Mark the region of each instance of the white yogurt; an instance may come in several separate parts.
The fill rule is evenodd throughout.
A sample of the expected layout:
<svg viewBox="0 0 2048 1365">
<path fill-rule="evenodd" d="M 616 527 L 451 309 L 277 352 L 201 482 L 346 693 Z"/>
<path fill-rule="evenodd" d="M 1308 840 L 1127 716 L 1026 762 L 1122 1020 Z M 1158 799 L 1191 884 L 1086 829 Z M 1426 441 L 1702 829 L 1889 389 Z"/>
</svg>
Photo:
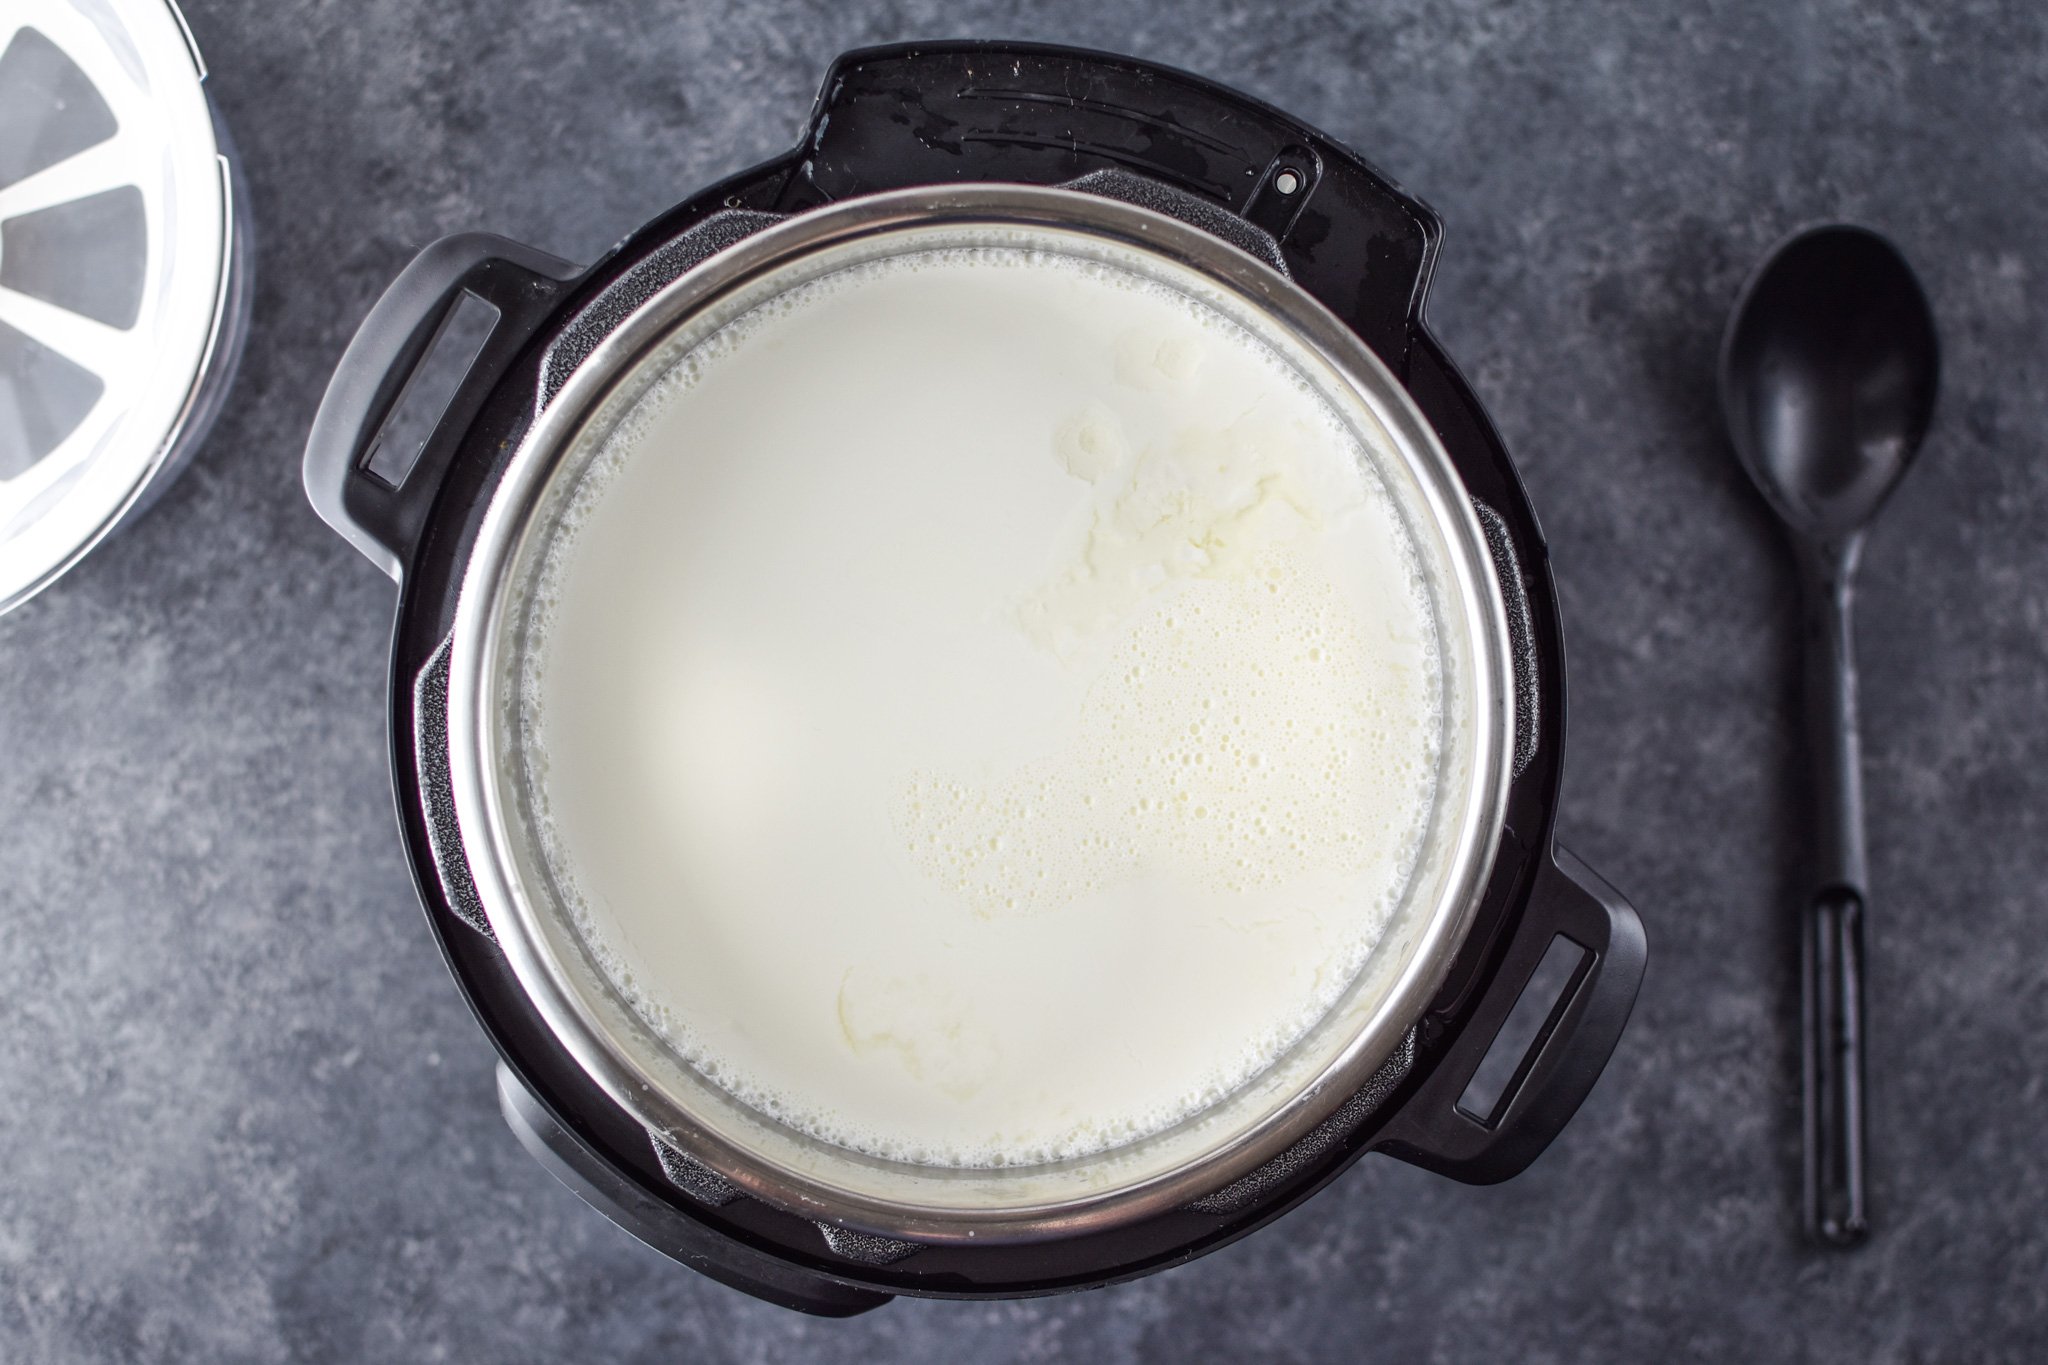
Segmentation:
<svg viewBox="0 0 2048 1365">
<path fill-rule="evenodd" d="M 808 284 L 725 329 L 663 380 L 590 467 L 541 576 L 521 693 L 531 786 L 553 872 L 607 974 L 686 1059 L 739 1098 L 825 1140 L 880 1155 L 955 1166 L 1030 1162 L 1097 1151 L 1163 1128 L 1247 1082 L 1324 1013 L 1362 965 L 1411 877 L 1434 790 L 1442 701 L 1436 634 L 1416 555 L 1360 443 L 1277 355 L 1206 307 L 1132 274 L 1058 255 L 979 247 L 893 258 Z"/>
</svg>

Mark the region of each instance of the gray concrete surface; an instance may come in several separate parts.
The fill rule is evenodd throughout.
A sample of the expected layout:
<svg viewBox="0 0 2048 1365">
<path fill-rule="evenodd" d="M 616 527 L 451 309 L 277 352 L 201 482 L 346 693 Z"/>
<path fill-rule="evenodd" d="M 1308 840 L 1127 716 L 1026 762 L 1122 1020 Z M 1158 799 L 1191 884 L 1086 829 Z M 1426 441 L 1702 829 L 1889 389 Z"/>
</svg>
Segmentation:
<svg viewBox="0 0 2048 1365">
<path fill-rule="evenodd" d="M 261 235 L 255 342 L 214 440 L 158 509 L 0 627 L 0 1361 L 922 1361 L 2031 1361 L 2048 1358 L 2048 959 L 2040 868 L 2048 825 L 2048 384 L 2042 346 L 2048 255 L 2048 10 L 2026 3 L 1239 3 L 1123 0 L 1022 12 L 984 3 L 705 4 L 555 0 L 189 0 L 245 158 Z M 1192 1267 L 1104 1293 L 1012 1305 L 900 1303 L 851 1324 L 816 1323 L 753 1303 L 669 1265 L 589 1213 L 518 1149 L 494 1113 L 489 1059 L 414 906 L 387 804 L 381 690 L 391 586 L 313 519 L 297 487 L 300 443 L 327 374 L 359 317 L 414 248 L 445 231 L 482 227 L 584 258 L 688 189 L 783 147 L 835 51 L 879 39 L 962 34 L 1032 36 L 1128 50 L 1208 73 L 1289 107 L 1360 148 L 1441 209 L 1451 228 L 1431 314 L 1517 450 L 1551 538 L 1574 658 L 1566 837 L 1639 902 L 1653 938 L 1652 975 L 1629 1036 L 1581 1117 L 1533 1172 L 1499 1189 L 1466 1189 L 1376 1157 L 1276 1227 Z M 1862 601 L 1874 892 L 1871 995 L 1880 1232 L 1853 1255 L 1802 1248 L 1789 1219 L 1796 1149 L 1787 904 L 1798 875 L 1791 583 L 1771 528 L 1722 447 L 1707 380 L 1725 306 L 1751 261 L 1789 227 L 1835 215 L 1890 231 L 1925 272 L 1949 348 L 1943 407 L 1925 462 L 1871 544 Z"/>
</svg>

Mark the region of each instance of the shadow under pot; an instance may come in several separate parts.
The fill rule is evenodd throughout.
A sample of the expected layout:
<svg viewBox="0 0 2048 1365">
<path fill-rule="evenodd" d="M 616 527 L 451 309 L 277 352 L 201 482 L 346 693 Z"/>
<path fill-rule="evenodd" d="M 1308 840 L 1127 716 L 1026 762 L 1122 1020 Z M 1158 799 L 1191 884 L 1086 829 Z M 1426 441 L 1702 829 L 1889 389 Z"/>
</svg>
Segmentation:
<svg viewBox="0 0 2048 1365">
<path fill-rule="evenodd" d="M 859 1313 L 895 1294 L 993 1298 L 1092 1287 L 1182 1263 L 1273 1220 L 1373 1149 L 1473 1183 L 1506 1179 L 1535 1159 L 1588 1094 L 1628 1018 L 1645 964 L 1640 922 L 1619 894 L 1551 840 L 1563 744 L 1561 639 L 1541 536 L 1499 438 L 1420 320 L 1439 221 L 1349 152 L 1279 113 L 1180 72 L 1068 49 L 961 44 L 854 52 L 835 65 L 801 147 L 689 199 L 585 270 L 486 235 L 436 242 L 402 273 L 364 323 L 331 383 L 307 447 L 306 487 L 320 515 L 401 583 L 391 687 L 394 786 L 420 893 L 456 977 L 500 1052 L 501 1107 L 523 1144 L 597 1208 L 662 1252 L 745 1292 L 810 1313 Z"/>
</svg>

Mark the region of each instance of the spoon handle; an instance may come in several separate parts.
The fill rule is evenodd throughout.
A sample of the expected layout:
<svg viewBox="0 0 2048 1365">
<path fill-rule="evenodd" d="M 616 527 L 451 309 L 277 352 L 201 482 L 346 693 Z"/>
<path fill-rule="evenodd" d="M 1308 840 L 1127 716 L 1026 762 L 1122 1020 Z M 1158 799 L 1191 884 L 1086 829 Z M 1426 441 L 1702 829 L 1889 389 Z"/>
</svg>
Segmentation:
<svg viewBox="0 0 2048 1365">
<path fill-rule="evenodd" d="M 1856 896 L 1843 893 L 1822 893 L 1805 910 L 1803 932 L 1804 1111 L 1805 1115 L 1804 1212 L 1808 1234 L 1825 1243 L 1846 1247 L 1861 1241 L 1869 1232 L 1865 1195 L 1865 1129 L 1862 1052 L 1862 905 Z"/>
<path fill-rule="evenodd" d="M 1851 632 L 1852 578 L 1858 546 L 1853 540 L 1839 554 L 1808 563 L 1808 636 L 1806 644 L 1809 748 L 1818 820 L 1816 889 L 1801 912 L 1804 1115 L 1804 1220 L 1809 1236 L 1844 1247 L 1861 1241 L 1869 1231 L 1865 1194 L 1864 1026 L 1863 1021 L 1865 853 L 1856 679 Z"/>
</svg>

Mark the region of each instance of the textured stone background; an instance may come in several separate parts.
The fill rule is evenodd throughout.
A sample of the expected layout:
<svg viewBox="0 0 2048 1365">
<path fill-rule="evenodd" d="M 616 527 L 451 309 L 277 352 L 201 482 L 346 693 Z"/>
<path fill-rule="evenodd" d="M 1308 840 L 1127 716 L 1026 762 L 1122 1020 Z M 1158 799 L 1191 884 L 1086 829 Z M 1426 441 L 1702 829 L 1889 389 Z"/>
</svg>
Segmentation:
<svg viewBox="0 0 2048 1365">
<path fill-rule="evenodd" d="M 577 3 L 567 0 L 189 0 L 252 185 L 261 249 L 255 341 L 222 423 L 193 469 L 146 520 L 0 627 L 0 1360 L 1008 1360 L 2015 1361 L 2048 1359 L 2048 992 L 2039 871 L 2048 821 L 2043 282 L 2048 276 L 2048 10 L 2029 3 L 1237 3 L 1118 0 L 1024 14 L 981 3 Z M 900 1303 L 851 1324 L 816 1323 L 748 1301 L 664 1262 L 588 1212 L 518 1149 L 494 1113 L 489 1057 L 415 910 L 387 802 L 381 688 L 391 586 L 313 518 L 298 490 L 299 445 L 327 375 L 357 320 L 413 249 L 445 231 L 483 227 L 583 259 L 690 188 L 786 145 L 830 56 L 854 43 L 958 34 L 1033 36 L 1144 53 L 1246 87 L 1349 140 L 1437 206 L 1452 227 L 1431 314 L 1517 450 L 1551 538 L 1574 658 L 1566 837 L 1639 902 L 1653 938 L 1652 976 L 1619 1056 L 1565 1139 L 1524 1179 L 1474 1191 L 1376 1157 L 1268 1232 L 1181 1271 L 1103 1293 L 1016 1305 Z M 1943 408 L 1925 462 L 1871 544 L 1862 601 L 1875 906 L 1871 992 L 1880 1233 L 1854 1255 L 1804 1249 L 1790 1221 L 1796 1151 L 1788 923 L 1798 855 L 1790 579 L 1771 530 L 1719 439 L 1708 376 L 1724 308 L 1751 261 L 1789 227 L 1835 215 L 1883 227 L 1924 270 L 1949 346 Z"/>
</svg>

